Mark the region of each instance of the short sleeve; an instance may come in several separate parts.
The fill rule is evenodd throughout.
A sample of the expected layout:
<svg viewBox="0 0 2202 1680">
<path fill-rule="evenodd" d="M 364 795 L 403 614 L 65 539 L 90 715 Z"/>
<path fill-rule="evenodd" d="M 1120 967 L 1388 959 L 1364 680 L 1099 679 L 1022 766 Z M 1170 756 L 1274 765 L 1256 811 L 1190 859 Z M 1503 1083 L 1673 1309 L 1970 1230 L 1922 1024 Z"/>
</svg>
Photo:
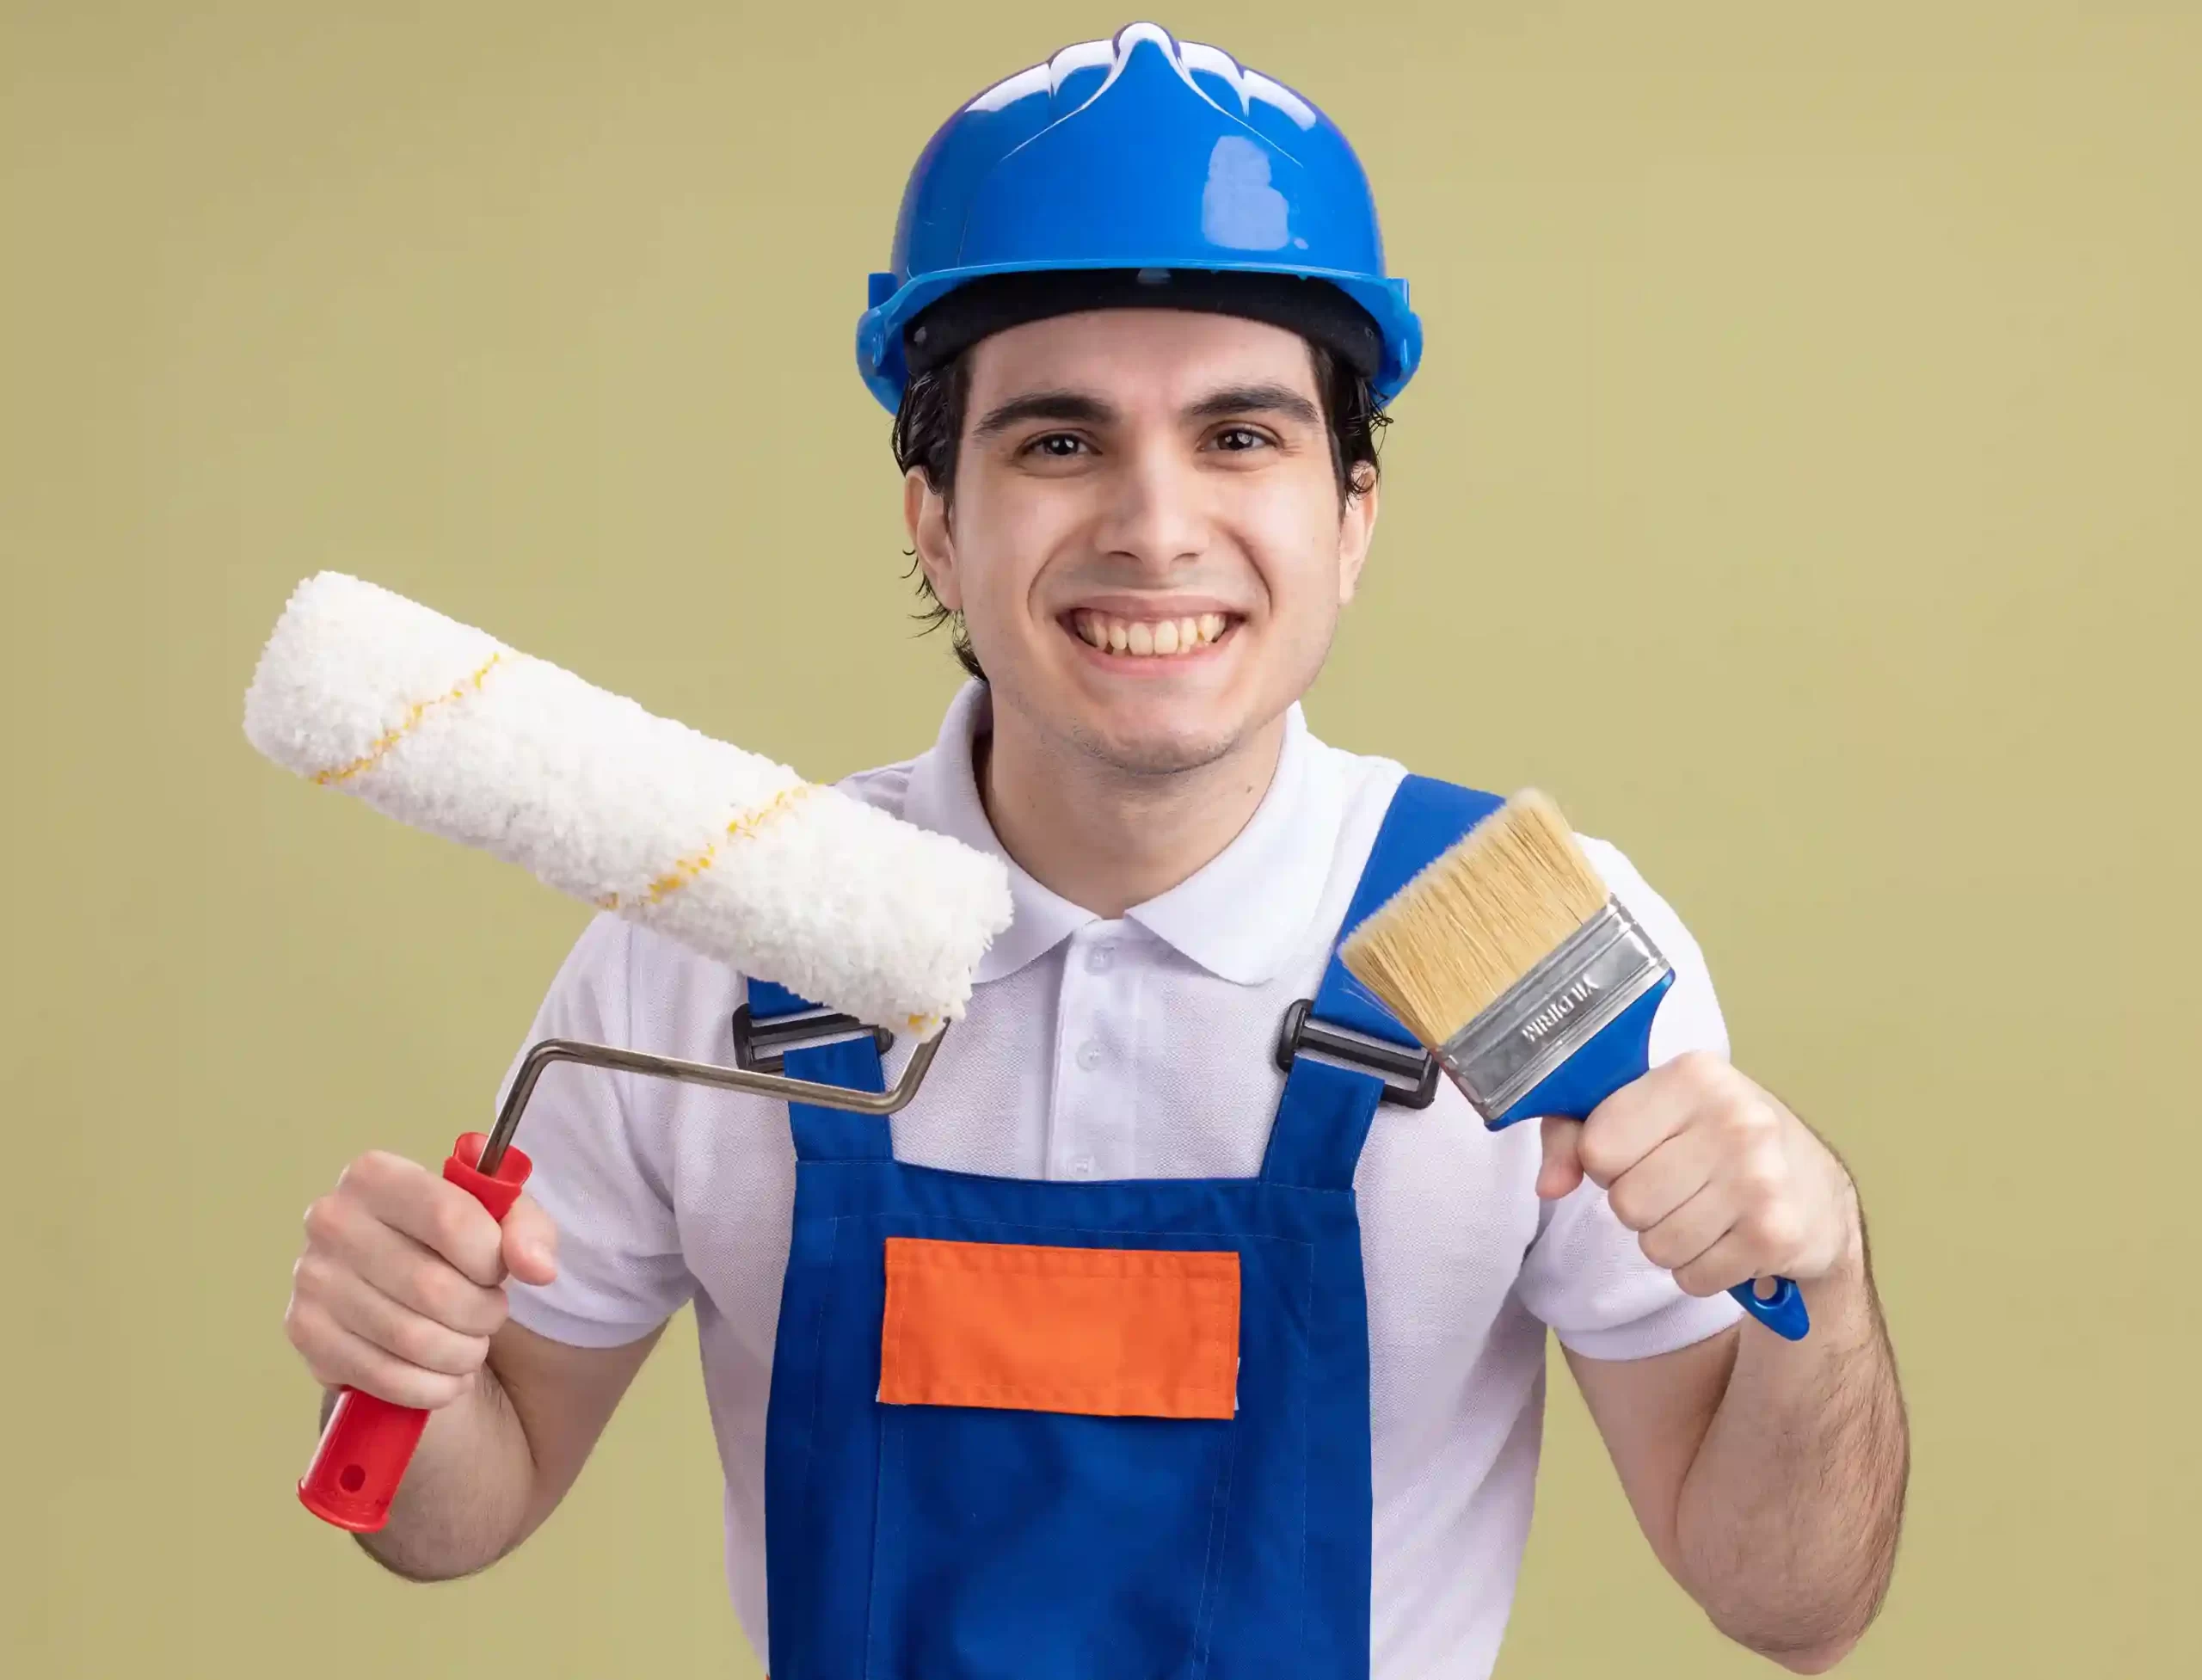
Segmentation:
<svg viewBox="0 0 2202 1680">
<path fill-rule="evenodd" d="M 627 1080 L 602 1069 L 559 1062 L 545 1071 L 528 1101 L 514 1141 L 533 1164 L 526 1189 L 558 1228 L 557 1277 L 546 1286 L 513 1283 L 508 1289 L 512 1319 L 543 1336 L 575 1345 L 605 1347 L 630 1344 L 661 1326 L 687 1302 L 696 1287 L 683 1257 L 666 1172 L 651 1140 L 638 1135 L 622 1092 Z M 616 916 L 602 915 L 585 928 L 554 979 L 499 1090 L 501 1104 L 530 1045 L 550 1037 L 620 1046 L 630 1044 L 628 989 L 632 930 Z"/>
<path fill-rule="evenodd" d="M 1588 1182 L 1545 1211 L 1540 1234 L 1526 1255 L 1517 1289 L 1525 1306 L 1552 1329 L 1564 1346 L 1587 1357 L 1610 1360 L 1645 1357 L 1695 1344 L 1739 1320 L 1744 1309 L 1725 1292 L 1706 1300 L 1690 1295 L 1643 1254 L 1637 1238 L 1612 1212 L 1602 1188 Z M 1676 978 L 1655 1018 L 1650 1050 L 1654 1067 L 1695 1050 L 1727 1057 L 1730 1040 L 1702 951 L 1681 920 L 1619 851 L 1607 843 L 1585 838 L 1583 846 L 1615 896 L 1633 914 L 1676 970 Z"/>
</svg>

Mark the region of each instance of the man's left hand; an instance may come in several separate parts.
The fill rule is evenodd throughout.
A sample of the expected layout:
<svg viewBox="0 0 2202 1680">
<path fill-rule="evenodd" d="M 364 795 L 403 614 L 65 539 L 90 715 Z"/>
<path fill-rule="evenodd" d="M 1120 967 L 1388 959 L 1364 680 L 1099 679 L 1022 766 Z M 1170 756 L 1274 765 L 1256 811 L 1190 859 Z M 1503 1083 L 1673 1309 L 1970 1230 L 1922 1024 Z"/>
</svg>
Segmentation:
<svg viewBox="0 0 2202 1680">
<path fill-rule="evenodd" d="M 1747 1280 L 1785 1277 L 1802 1282 L 1826 1277 L 1851 1261 L 1857 1249 L 1858 1215 L 1850 1178 L 1831 1152 L 1788 1108 L 1718 1055 L 1691 1052 L 1668 1062 L 1613 1094 L 1583 1122 L 1547 1118 L 1542 1122 L 1544 1157 L 1536 1191 L 1547 1199 L 1568 1194 L 1587 1177 L 1605 1190 L 1615 1216 L 1639 1236 L 1644 1253 L 1693 1296 L 1708 1297 Z"/>
</svg>

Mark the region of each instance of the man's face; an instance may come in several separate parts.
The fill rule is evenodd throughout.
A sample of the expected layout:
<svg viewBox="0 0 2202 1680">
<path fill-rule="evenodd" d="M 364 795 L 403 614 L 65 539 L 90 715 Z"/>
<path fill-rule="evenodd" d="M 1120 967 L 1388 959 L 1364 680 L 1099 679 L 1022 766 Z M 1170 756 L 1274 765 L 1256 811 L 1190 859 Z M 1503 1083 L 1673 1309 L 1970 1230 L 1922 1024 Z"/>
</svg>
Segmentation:
<svg viewBox="0 0 2202 1680">
<path fill-rule="evenodd" d="M 913 471 L 905 491 L 913 542 L 942 602 L 960 612 L 996 696 L 1044 735 L 1129 772 L 1165 774 L 1211 762 L 1276 718 L 1313 683 L 1364 559 L 1375 512 L 1374 487 L 1342 507 L 1309 348 L 1295 334 L 1246 319 L 1167 311 L 1104 311 L 1036 322 L 1000 333 L 975 347 L 951 508 Z"/>
</svg>

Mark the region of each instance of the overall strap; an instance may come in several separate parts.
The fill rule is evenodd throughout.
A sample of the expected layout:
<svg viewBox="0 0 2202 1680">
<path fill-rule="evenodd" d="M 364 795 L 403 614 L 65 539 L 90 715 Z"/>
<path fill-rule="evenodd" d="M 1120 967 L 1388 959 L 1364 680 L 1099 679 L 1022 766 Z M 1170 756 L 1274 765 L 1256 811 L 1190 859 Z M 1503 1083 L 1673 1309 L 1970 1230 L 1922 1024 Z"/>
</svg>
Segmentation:
<svg viewBox="0 0 2202 1680">
<path fill-rule="evenodd" d="M 1324 1049 L 1348 1059 L 1356 1035 L 1420 1056 L 1423 1049 L 1388 1008 L 1352 975 L 1338 957 L 1338 947 L 1356 927 L 1504 801 L 1496 796 L 1410 774 L 1395 791 L 1332 950 L 1319 988 L 1305 1012 L 1307 1021 L 1331 1030 Z M 1260 1176 L 1266 1181 L 1331 1191 L 1349 1189 L 1374 1115 L 1387 1088 L 1380 1074 L 1320 1059 L 1302 1049 L 1291 1062 Z"/>
<path fill-rule="evenodd" d="M 892 1160 L 892 1134 L 884 1118 L 810 1105 L 790 1103 L 788 1109 L 799 1161 Z M 867 1032 L 839 1042 L 790 1048 L 781 1054 L 778 1070 L 793 1078 L 874 1093 L 885 1091 L 884 1072 L 877 1037 Z M 809 1016 L 817 1017 L 816 1031 L 861 1031 L 858 1024 L 833 1015 L 773 982 L 749 979 L 744 1012 L 736 1018 L 737 1044 L 752 1028 Z"/>
</svg>

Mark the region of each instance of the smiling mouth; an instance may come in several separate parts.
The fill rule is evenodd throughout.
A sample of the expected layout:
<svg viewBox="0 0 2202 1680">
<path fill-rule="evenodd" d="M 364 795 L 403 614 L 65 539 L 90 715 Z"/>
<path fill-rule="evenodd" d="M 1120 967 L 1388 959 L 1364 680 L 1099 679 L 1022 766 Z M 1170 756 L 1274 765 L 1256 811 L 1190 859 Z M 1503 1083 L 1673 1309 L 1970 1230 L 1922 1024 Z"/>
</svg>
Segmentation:
<svg viewBox="0 0 2202 1680">
<path fill-rule="evenodd" d="M 1237 615 L 1212 612 L 1155 619 L 1129 618 L 1080 608 L 1066 615 L 1063 621 L 1069 632 L 1102 653 L 1132 658 L 1173 658 L 1197 653 L 1226 637 L 1239 621 Z"/>
</svg>

